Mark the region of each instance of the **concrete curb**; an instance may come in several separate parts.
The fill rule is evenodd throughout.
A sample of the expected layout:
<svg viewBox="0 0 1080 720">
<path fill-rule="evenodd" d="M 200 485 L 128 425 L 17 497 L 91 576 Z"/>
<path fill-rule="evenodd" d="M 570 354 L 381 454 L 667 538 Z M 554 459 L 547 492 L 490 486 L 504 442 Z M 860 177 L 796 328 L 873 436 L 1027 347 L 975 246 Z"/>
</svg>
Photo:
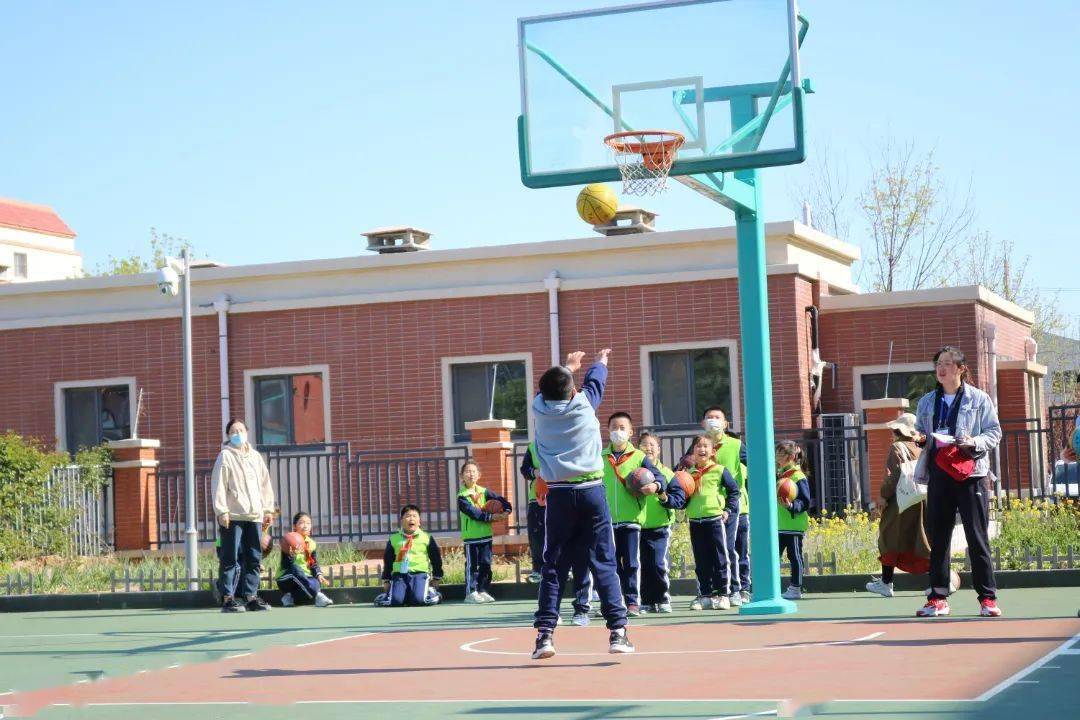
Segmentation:
<svg viewBox="0 0 1080 720">
<path fill-rule="evenodd" d="M 215 606 L 210 591 L 148 591 L 146 592 L 0 596 L 0 612 L 74 611 L 83 610 L 149 610 L 203 609 Z M 1024 588 L 1055 587 L 1080 587 L 1080 569 L 1056 570 L 1001 571 L 995 574 L 1001 590 Z M 839 593 L 866 592 L 865 584 L 869 579 L 869 575 L 838 575 L 834 576 L 806 576 L 804 589 L 809 593 Z M 381 590 L 380 586 L 349 588 L 327 588 L 326 593 L 338 604 L 370 604 Z M 493 595 L 499 600 L 531 600 L 537 597 L 537 586 L 524 583 L 498 583 L 493 586 Z M 894 587 L 900 591 L 913 591 L 925 589 L 925 576 L 901 574 L 895 576 Z M 696 594 L 696 581 L 689 579 L 672 580 L 672 594 L 687 596 Z M 464 585 L 445 585 L 440 589 L 446 601 L 461 601 L 464 596 Z M 259 595 L 275 606 L 280 605 L 280 592 L 262 591 Z M 961 573 L 963 589 L 971 589 L 971 573 Z"/>
</svg>

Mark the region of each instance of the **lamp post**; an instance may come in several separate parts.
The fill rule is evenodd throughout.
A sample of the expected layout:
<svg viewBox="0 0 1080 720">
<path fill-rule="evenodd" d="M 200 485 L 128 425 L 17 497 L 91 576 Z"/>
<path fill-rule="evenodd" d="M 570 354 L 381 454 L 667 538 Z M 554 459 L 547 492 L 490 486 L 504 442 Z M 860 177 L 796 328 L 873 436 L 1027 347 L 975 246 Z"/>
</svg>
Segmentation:
<svg viewBox="0 0 1080 720">
<path fill-rule="evenodd" d="M 193 383 L 192 364 L 190 275 L 190 253 L 187 247 L 181 249 L 181 259 L 166 257 L 166 264 L 158 271 L 158 284 L 160 293 L 175 296 L 178 291 L 181 296 L 182 310 L 184 453 L 185 534 L 185 557 L 189 590 L 198 590 L 198 538 L 194 473 Z"/>
</svg>

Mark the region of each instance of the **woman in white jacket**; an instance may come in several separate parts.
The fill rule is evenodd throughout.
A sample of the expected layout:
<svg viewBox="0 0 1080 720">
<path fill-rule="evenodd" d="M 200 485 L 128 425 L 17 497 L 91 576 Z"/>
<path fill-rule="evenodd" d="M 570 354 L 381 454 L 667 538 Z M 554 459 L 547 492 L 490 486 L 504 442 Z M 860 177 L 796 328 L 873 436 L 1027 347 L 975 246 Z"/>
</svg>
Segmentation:
<svg viewBox="0 0 1080 720">
<path fill-rule="evenodd" d="M 234 418 L 225 426 L 227 441 L 218 456 L 212 472 L 212 490 L 214 511 L 218 521 L 221 543 L 219 581 L 223 596 L 222 612 L 236 612 L 269 610 L 269 605 L 257 596 L 261 558 L 261 525 L 272 521 L 275 499 L 267 466 L 261 454 L 249 444 L 246 424 Z"/>
</svg>

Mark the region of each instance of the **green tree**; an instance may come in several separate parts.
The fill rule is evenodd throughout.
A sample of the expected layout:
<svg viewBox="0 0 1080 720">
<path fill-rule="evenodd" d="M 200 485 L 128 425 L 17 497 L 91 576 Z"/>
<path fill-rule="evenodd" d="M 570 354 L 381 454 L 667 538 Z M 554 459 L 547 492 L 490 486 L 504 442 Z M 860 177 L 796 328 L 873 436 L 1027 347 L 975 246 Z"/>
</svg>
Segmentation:
<svg viewBox="0 0 1080 720">
<path fill-rule="evenodd" d="M 165 264 L 165 258 L 178 256 L 182 249 L 186 248 L 190 251 L 194 248 L 188 240 L 159 231 L 154 227 L 150 227 L 150 252 L 149 257 L 135 253 L 122 257 L 109 256 L 106 262 L 97 265 L 91 275 L 98 276 L 140 274 L 153 271 Z"/>
</svg>

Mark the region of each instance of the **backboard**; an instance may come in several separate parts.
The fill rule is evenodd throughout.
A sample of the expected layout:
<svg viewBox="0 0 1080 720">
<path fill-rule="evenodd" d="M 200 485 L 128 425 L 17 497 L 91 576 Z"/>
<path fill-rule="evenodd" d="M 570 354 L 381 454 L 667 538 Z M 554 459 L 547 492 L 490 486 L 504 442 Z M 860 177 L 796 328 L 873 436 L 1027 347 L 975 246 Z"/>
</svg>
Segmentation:
<svg viewBox="0 0 1080 720">
<path fill-rule="evenodd" d="M 802 114 L 802 85 L 798 64 L 798 44 L 807 25 L 797 14 L 794 0 L 671 0 L 520 19 L 518 28 L 522 111 L 519 120 L 519 148 L 523 183 L 530 188 L 551 187 L 617 180 L 621 177 L 603 137 L 624 130 L 675 130 L 687 137 L 670 172 L 673 177 L 800 163 L 805 157 Z"/>
</svg>

